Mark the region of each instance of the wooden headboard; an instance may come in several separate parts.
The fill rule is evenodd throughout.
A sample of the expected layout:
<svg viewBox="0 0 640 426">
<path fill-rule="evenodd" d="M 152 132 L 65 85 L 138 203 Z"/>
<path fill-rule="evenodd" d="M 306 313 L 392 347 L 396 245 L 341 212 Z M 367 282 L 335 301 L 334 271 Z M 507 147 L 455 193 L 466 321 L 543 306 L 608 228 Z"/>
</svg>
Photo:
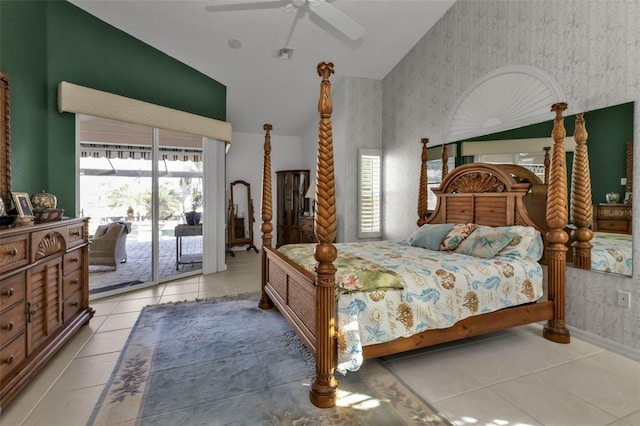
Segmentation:
<svg viewBox="0 0 640 426">
<path fill-rule="evenodd" d="M 434 211 L 427 219 L 426 223 L 473 223 L 490 226 L 507 226 L 514 225 L 533 226 L 543 233 L 545 229 L 531 217 L 524 203 L 524 199 L 529 193 L 532 184 L 528 182 L 521 182 L 515 179 L 512 171 L 507 171 L 501 166 L 482 163 L 474 163 L 457 167 L 445 177 L 440 187 L 433 190 L 437 197 L 437 203 Z M 541 207 L 543 215 L 546 204 Z"/>
</svg>

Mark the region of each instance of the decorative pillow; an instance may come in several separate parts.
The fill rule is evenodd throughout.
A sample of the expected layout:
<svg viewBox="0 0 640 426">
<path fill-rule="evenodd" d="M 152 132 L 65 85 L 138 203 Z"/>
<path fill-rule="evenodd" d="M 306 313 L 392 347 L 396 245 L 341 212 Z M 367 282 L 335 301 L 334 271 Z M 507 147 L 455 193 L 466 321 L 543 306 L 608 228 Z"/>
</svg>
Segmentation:
<svg viewBox="0 0 640 426">
<path fill-rule="evenodd" d="M 440 245 L 449 232 L 453 229 L 454 224 L 425 224 L 412 234 L 409 239 L 409 244 L 416 247 L 420 247 L 436 251 L 440 249 Z"/>
<path fill-rule="evenodd" d="M 465 224 L 456 224 L 452 229 L 446 236 L 442 242 L 439 250 L 447 250 L 449 251 L 453 250 L 473 232 L 477 226 L 476 224 L 472 223 Z"/>
<path fill-rule="evenodd" d="M 493 258 L 496 254 L 512 241 L 517 235 L 516 233 L 504 230 L 497 230 L 491 227 L 482 226 L 475 229 L 454 251 L 460 253 L 482 258 L 489 259 Z"/>
<path fill-rule="evenodd" d="M 542 258 L 544 247 L 542 236 L 534 227 L 524 226 L 516 226 L 499 227 L 494 229 L 508 231 L 516 234 L 512 241 L 496 254 L 496 256 L 501 256 L 524 259 L 528 259 L 537 261 Z"/>
</svg>

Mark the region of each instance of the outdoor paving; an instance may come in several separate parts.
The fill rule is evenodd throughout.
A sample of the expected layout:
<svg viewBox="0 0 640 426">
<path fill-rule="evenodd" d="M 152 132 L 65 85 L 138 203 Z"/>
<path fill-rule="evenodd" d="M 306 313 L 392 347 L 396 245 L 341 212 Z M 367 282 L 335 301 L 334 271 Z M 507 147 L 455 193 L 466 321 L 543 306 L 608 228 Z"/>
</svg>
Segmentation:
<svg viewBox="0 0 640 426">
<path fill-rule="evenodd" d="M 123 283 L 128 283 L 134 281 L 147 282 L 151 280 L 151 270 L 152 266 L 151 257 L 151 242 L 127 242 L 126 246 L 127 252 L 127 262 L 119 264 L 115 271 L 113 267 L 101 266 L 89 266 L 89 291 Z M 190 271 L 200 270 L 203 264 L 199 263 L 179 265 L 179 270 L 176 269 L 176 238 L 161 239 L 159 245 L 159 279 L 161 280 Z M 202 255 L 202 235 L 182 238 L 182 255 Z"/>
</svg>

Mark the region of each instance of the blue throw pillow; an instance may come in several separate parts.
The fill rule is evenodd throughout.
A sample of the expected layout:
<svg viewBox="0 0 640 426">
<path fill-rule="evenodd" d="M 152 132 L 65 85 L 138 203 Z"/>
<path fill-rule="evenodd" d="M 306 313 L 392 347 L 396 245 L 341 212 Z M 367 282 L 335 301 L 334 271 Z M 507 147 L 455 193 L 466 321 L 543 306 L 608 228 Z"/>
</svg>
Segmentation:
<svg viewBox="0 0 640 426">
<path fill-rule="evenodd" d="M 470 234 L 455 250 L 456 253 L 460 253 L 482 258 L 488 259 L 492 258 L 512 241 L 517 235 L 516 233 L 504 230 L 496 230 L 490 227 L 480 227 Z"/>
<path fill-rule="evenodd" d="M 410 236 L 409 241 L 410 245 L 417 247 L 420 247 L 436 251 L 439 249 L 442 242 L 447 235 L 453 228 L 455 224 L 425 224 L 417 230 Z"/>
</svg>

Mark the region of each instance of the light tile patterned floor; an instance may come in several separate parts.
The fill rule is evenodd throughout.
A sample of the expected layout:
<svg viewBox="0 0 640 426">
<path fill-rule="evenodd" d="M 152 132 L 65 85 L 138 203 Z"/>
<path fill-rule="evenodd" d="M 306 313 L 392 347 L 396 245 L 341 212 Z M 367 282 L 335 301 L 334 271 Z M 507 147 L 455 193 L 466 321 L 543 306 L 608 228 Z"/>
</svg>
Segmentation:
<svg viewBox="0 0 640 426">
<path fill-rule="evenodd" d="M 477 338 L 389 357 L 390 365 L 406 382 L 417 390 L 456 425 L 543 425 L 576 426 L 591 425 L 640 426 L 640 363 L 574 338 L 570 345 L 555 344 L 542 339 L 539 325 L 530 325 Z M 115 363 L 142 306 L 155 303 L 236 294 L 260 290 L 260 255 L 253 252 L 239 252 L 235 258 L 227 257 L 228 271 L 206 276 L 200 275 L 94 301 L 96 316 L 58 353 L 13 402 L 0 413 L 0 425 L 68 426 L 85 425 Z"/>
</svg>

